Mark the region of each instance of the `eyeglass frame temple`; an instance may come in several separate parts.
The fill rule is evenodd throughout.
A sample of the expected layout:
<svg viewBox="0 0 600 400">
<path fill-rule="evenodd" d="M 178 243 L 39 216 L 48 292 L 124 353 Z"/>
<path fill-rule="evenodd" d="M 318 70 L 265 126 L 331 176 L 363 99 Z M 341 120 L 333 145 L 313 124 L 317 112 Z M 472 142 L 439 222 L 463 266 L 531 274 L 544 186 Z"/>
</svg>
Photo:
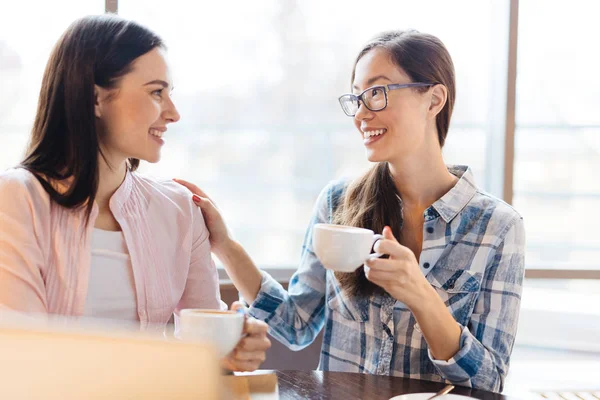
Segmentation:
<svg viewBox="0 0 600 400">
<path fill-rule="evenodd" d="M 386 108 L 388 103 L 388 99 L 387 95 L 389 91 L 403 88 L 418 87 L 428 87 L 437 85 L 437 83 L 411 82 L 412 83 L 400 84 L 376 85 L 366 89 L 361 93 L 359 95 L 355 95 L 351 93 L 343 94 L 338 98 L 338 102 L 340 102 L 341 98 L 350 95 L 356 97 L 358 101 L 364 103 L 361 97 L 364 93 L 370 89 L 377 87 L 383 87 L 385 90 L 385 98 L 386 102 L 385 106 L 381 109 L 376 111 L 372 110 L 367 106 L 365 105 L 366 108 L 373 112 L 381 111 Z M 346 116 L 355 117 L 356 113 L 353 115 L 348 115 Z"/>
</svg>

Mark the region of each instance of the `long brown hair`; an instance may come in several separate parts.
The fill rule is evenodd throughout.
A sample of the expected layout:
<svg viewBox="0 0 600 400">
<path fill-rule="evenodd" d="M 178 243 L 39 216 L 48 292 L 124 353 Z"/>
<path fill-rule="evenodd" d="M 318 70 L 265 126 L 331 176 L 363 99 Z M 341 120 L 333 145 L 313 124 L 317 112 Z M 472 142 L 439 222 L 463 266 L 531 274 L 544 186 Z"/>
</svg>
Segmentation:
<svg viewBox="0 0 600 400">
<path fill-rule="evenodd" d="M 361 58 L 374 48 L 381 48 L 389 52 L 393 62 L 407 74 L 413 82 L 439 83 L 445 85 L 448 91 L 446 104 L 436 117 L 436 125 L 440 147 L 444 145 L 448 131 L 456 95 L 454 67 L 450 55 L 442 42 L 435 36 L 419 32 L 414 31 L 390 31 L 379 34 L 364 46 L 355 60 L 351 83 L 354 79 L 356 65 Z M 339 224 L 367 228 L 380 233 L 386 225 L 390 226 L 395 237 L 400 237 L 403 223 L 402 202 L 391 175 L 387 161 L 374 166 L 362 176 L 349 184 L 344 193 L 343 199 L 333 215 L 333 222 Z M 366 297 L 383 290 L 366 279 L 363 266 L 353 273 L 334 273 L 344 291 L 353 296 Z"/>
<path fill-rule="evenodd" d="M 99 133 L 96 128 L 95 105 L 95 85 L 105 88 L 115 88 L 120 78 L 130 72 L 134 60 L 157 47 L 164 47 L 162 40 L 155 34 L 141 25 L 113 15 L 86 16 L 74 22 L 65 32 L 54 47 L 44 72 L 35 120 L 25 158 L 20 165 L 34 174 L 55 203 L 68 208 L 85 207 L 88 219 L 93 206 L 98 187 L 99 172 L 98 157 L 101 153 Z M 69 179 L 68 190 L 58 191 L 54 183 Z M 128 159 L 129 170 L 135 170 L 139 164 L 139 159 Z"/>
</svg>

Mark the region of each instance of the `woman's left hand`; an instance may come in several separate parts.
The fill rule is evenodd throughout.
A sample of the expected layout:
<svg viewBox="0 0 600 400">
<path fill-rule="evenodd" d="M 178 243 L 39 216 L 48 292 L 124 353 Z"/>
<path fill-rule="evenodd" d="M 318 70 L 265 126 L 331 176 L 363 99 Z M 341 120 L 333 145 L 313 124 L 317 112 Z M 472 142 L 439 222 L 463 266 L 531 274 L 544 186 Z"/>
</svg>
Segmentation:
<svg viewBox="0 0 600 400">
<path fill-rule="evenodd" d="M 222 364 L 223 368 L 232 371 L 253 371 L 259 368 L 266 358 L 266 351 L 271 347 L 271 343 L 267 336 L 268 324 L 251 317 L 247 317 L 245 322 L 244 329 L 246 336 L 242 338 L 233 351 L 223 360 Z M 234 302 L 231 306 L 232 311 L 244 306 L 239 302 Z"/>
<path fill-rule="evenodd" d="M 368 280 L 381 287 L 393 297 L 402 302 L 410 308 L 430 293 L 431 287 L 421 271 L 415 256 L 413 252 L 408 248 L 400 244 L 393 235 L 390 228 L 387 225 L 382 232 L 384 239 L 379 240 L 375 245 L 374 249 L 376 252 L 389 255 L 389 259 L 370 259 L 365 262 L 365 274 Z"/>
</svg>

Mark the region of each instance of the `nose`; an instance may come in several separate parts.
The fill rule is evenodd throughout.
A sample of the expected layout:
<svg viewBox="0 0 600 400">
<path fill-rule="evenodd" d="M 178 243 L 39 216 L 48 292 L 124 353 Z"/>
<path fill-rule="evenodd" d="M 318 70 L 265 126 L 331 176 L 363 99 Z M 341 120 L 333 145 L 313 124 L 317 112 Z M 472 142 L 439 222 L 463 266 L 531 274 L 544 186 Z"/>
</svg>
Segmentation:
<svg viewBox="0 0 600 400">
<path fill-rule="evenodd" d="M 168 99 L 168 103 L 163 112 L 163 116 L 165 120 L 166 120 L 170 123 L 174 123 L 180 120 L 180 115 L 175 105 L 170 97 Z"/>
<path fill-rule="evenodd" d="M 363 101 L 359 101 L 359 106 L 354 118 L 358 121 L 366 120 L 372 118 L 373 112 L 371 111 L 365 106 Z"/>
</svg>

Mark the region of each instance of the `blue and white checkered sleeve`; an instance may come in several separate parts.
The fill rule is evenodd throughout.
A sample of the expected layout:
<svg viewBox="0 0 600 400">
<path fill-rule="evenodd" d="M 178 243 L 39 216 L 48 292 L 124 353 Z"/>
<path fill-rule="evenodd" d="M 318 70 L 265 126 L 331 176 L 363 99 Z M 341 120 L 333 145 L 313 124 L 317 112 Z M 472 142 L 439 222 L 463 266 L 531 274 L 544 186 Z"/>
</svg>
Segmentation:
<svg viewBox="0 0 600 400">
<path fill-rule="evenodd" d="M 519 216 L 510 227 L 497 248 L 496 254 L 487 267 L 480 294 L 467 328 L 463 326 L 460 342 L 460 349 L 454 357 L 447 361 L 435 360 L 429 352 L 429 357 L 442 375 L 450 381 L 457 384 L 495 392 L 502 392 L 516 333 L 524 272 L 525 237 L 523 221 Z"/>
<path fill-rule="evenodd" d="M 333 189 L 333 185 L 328 185 L 320 194 L 315 207 L 314 213 L 304 239 L 300 266 L 291 279 L 287 291 L 274 279 L 267 272 L 262 272 L 263 277 L 258 295 L 249 309 L 249 313 L 256 318 L 265 321 L 269 326 L 269 333 L 292 350 L 300 350 L 312 343 L 324 325 L 325 311 L 326 271 L 314 253 L 312 247 L 312 231 L 314 224 L 322 222 L 329 222 L 331 210 L 331 196 Z"/>
</svg>

